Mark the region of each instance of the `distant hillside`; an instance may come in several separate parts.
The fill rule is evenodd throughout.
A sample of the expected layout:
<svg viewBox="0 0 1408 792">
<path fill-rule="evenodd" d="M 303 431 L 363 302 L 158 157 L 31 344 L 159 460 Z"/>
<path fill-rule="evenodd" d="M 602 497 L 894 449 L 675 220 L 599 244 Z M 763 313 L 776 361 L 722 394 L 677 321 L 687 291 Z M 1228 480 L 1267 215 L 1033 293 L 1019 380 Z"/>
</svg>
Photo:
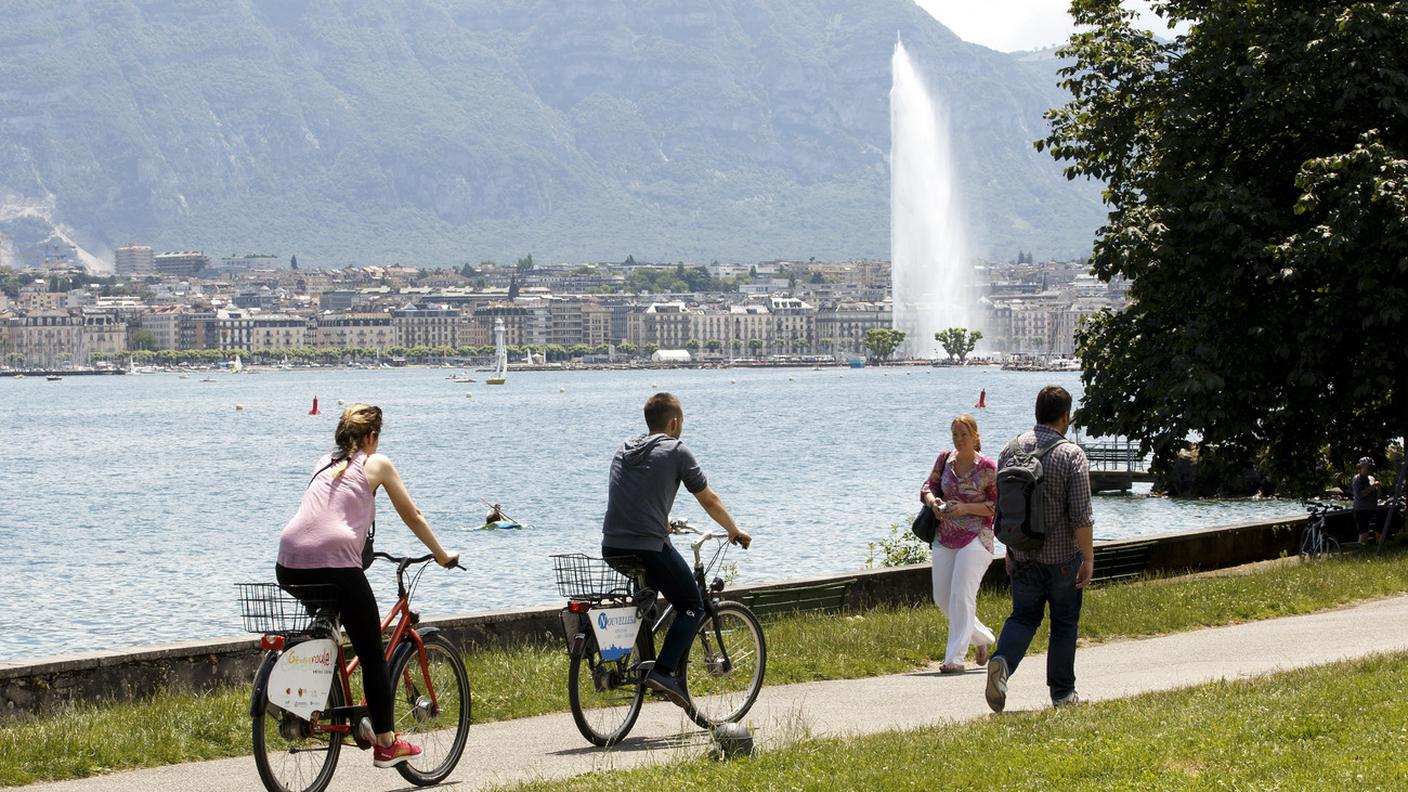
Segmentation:
<svg viewBox="0 0 1408 792">
<path fill-rule="evenodd" d="M 317 264 L 506 260 L 531 251 L 541 260 L 621 259 L 630 254 L 654 260 L 888 256 L 889 60 L 897 32 L 926 67 L 932 85 L 953 107 L 957 155 L 978 254 L 1082 254 L 1102 216 L 1095 187 L 1065 182 L 1056 165 L 1029 145 L 1044 132 L 1041 112 L 1062 100 L 1051 68 L 962 42 L 909 0 L 612 0 L 537 2 L 510 0 L 117 0 L 100 4 L 38 1 L 8 6 L 0 30 L 0 229 L 32 236 L 42 221 L 66 224 L 84 246 L 101 251 L 134 239 L 162 248 L 202 247 L 218 256 L 257 248 Z"/>
</svg>

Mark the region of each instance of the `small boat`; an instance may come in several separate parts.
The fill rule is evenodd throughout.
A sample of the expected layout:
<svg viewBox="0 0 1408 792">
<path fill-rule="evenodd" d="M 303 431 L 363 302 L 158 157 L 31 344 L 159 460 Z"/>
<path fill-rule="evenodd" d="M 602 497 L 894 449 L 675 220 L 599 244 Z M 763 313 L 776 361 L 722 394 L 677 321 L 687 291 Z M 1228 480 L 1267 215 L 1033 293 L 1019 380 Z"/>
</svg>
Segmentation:
<svg viewBox="0 0 1408 792">
<path fill-rule="evenodd" d="M 865 362 L 864 358 L 857 356 L 853 356 L 848 359 L 849 367 L 855 369 L 861 369 L 865 367 Z"/>
<path fill-rule="evenodd" d="M 206 377 L 198 381 L 204 383 L 208 383 L 215 382 L 214 378 Z"/>
<path fill-rule="evenodd" d="M 510 530 L 523 529 L 523 525 L 514 521 L 505 519 L 486 523 L 479 530 Z"/>
<path fill-rule="evenodd" d="M 55 381 L 59 381 L 63 379 L 63 377 L 58 375 L 51 375 L 46 375 L 46 380 L 51 382 Z"/>
<path fill-rule="evenodd" d="M 453 375 L 447 378 L 454 383 L 475 383 L 477 380 L 466 375 Z"/>
<path fill-rule="evenodd" d="M 189 378 L 187 374 L 183 373 L 178 375 L 178 379 L 185 380 Z"/>
</svg>

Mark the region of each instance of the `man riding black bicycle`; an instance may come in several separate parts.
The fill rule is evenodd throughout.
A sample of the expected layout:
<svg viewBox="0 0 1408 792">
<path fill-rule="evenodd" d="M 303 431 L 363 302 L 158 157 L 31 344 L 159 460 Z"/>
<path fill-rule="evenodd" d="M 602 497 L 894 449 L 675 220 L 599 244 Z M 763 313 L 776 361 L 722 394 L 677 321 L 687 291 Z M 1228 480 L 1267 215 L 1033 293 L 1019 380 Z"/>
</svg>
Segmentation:
<svg viewBox="0 0 1408 792">
<path fill-rule="evenodd" d="M 606 558 L 634 557 L 640 561 L 647 585 L 659 592 L 674 608 L 676 614 L 644 685 L 682 707 L 688 706 L 688 698 L 675 673 L 705 615 L 704 604 L 690 567 L 669 541 L 669 516 L 681 482 L 690 491 L 709 516 L 727 531 L 730 541 L 747 549 L 752 537 L 738 528 L 717 493 L 709 485 L 692 452 L 679 440 L 685 416 L 679 398 L 661 391 L 648 399 L 643 410 L 648 433 L 626 440 L 617 451 L 611 464 L 608 503 L 603 525 L 602 555 Z"/>
</svg>

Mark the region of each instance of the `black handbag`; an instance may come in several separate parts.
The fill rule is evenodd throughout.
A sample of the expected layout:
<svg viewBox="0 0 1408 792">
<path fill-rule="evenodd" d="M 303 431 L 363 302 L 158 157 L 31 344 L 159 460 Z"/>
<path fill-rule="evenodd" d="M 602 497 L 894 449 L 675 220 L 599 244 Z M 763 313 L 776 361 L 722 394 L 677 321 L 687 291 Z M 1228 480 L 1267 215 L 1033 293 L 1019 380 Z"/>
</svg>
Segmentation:
<svg viewBox="0 0 1408 792">
<path fill-rule="evenodd" d="M 931 509 L 924 505 L 915 518 L 911 526 L 911 533 L 926 545 L 932 544 L 936 534 L 937 526 L 937 521 Z"/>
<path fill-rule="evenodd" d="M 373 519 L 361 552 L 361 567 L 364 571 L 369 568 L 375 560 L 374 553 L 375 519 Z M 320 474 L 348 457 L 334 455 L 329 463 L 318 470 L 313 476 L 305 489 L 310 486 Z"/>
<path fill-rule="evenodd" d="M 926 545 L 932 544 L 937 532 L 937 519 L 933 513 L 932 509 L 924 505 L 914 519 L 911 526 L 911 533 Z M 945 451 L 939 456 L 936 466 L 940 471 L 941 476 L 949 456 L 949 452 Z"/>
</svg>

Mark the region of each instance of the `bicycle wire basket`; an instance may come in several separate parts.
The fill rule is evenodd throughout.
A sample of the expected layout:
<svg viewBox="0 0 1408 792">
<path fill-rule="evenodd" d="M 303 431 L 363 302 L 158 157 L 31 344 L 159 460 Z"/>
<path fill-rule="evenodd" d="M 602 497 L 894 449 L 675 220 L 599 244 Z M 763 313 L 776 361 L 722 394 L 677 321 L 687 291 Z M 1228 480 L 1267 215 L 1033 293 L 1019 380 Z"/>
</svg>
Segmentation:
<svg viewBox="0 0 1408 792">
<path fill-rule="evenodd" d="M 587 556 L 579 553 L 552 555 L 557 584 L 560 595 L 572 599 L 601 599 L 606 597 L 627 595 L 630 591 L 630 579 L 604 559 Z"/>
<path fill-rule="evenodd" d="M 258 634 L 283 634 L 307 632 L 320 611 L 336 609 L 337 587 L 322 585 L 298 586 L 290 587 L 298 596 L 274 583 L 236 583 L 243 627 L 246 632 Z"/>
</svg>

